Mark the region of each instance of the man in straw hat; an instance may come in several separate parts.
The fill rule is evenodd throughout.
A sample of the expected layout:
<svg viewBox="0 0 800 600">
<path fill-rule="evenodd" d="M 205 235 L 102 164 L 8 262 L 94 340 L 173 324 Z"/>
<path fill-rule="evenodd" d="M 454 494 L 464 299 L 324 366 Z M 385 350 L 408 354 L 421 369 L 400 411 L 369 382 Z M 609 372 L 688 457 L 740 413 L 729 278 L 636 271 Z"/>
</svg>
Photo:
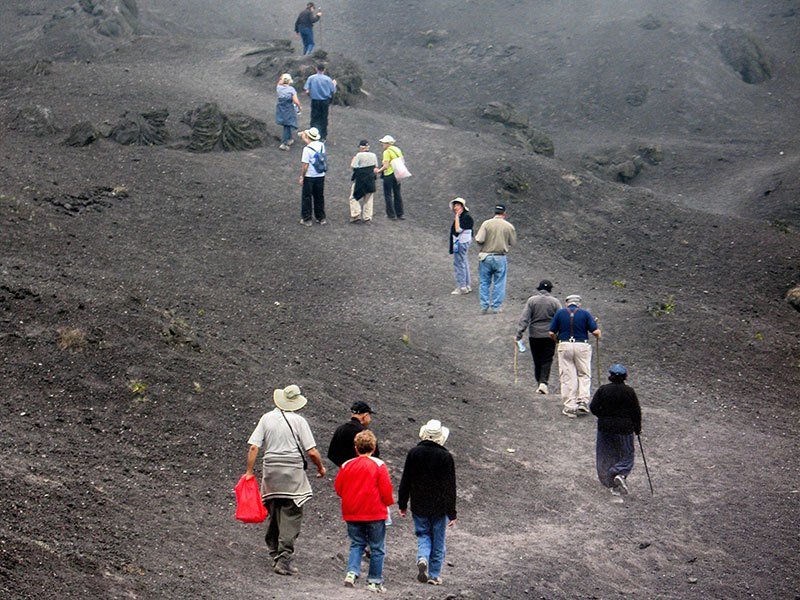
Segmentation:
<svg viewBox="0 0 800 600">
<path fill-rule="evenodd" d="M 326 224 L 324 189 L 325 181 L 325 171 L 318 171 L 318 155 L 322 155 L 324 160 L 326 151 L 325 146 L 320 140 L 320 134 L 315 126 L 301 132 L 300 136 L 306 145 L 303 149 L 301 157 L 301 174 L 298 182 L 302 186 L 301 197 L 301 224 L 310 227 L 312 223 L 312 204 L 313 206 L 313 215 L 321 226 Z"/>
<path fill-rule="evenodd" d="M 298 572 L 292 563 L 295 541 L 300 532 L 304 505 L 312 496 L 312 490 L 305 471 L 307 467 L 306 454 L 317 468 L 317 477 L 325 477 L 326 470 L 307 421 L 296 413 L 308 403 L 297 385 L 290 385 L 286 388 L 274 390 L 273 397 L 276 408 L 262 416 L 248 441 L 250 445 L 245 476 L 249 478 L 254 476 L 253 470 L 259 450 L 263 448 L 263 457 L 261 491 L 268 513 L 265 541 L 273 562 L 273 572 L 282 575 L 293 575 Z"/>
<path fill-rule="evenodd" d="M 525 332 L 528 328 L 530 350 L 534 366 L 534 375 L 538 386 L 536 391 L 540 394 L 548 394 L 548 382 L 557 343 L 549 335 L 549 326 L 553 317 L 562 306 L 559 300 L 550 295 L 553 286 L 550 280 L 545 279 L 540 281 L 537 289 L 537 293 L 529 297 L 518 324 L 515 339 L 521 341 Z"/>
<path fill-rule="evenodd" d="M 591 381 L 591 360 L 592 350 L 589 340 L 589 333 L 599 339 L 601 332 L 594 318 L 589 312 L 581 307 L 582 300 L 579 295 L 573 294 L 566 297 L 565 302 L 567 306 L 557 311 L 552 320 L 549 329 L 550 338 L 558 341 L 557 351 L 561 392 L 564 403 L 562 414 L 570 418 L 589 414 L 589 401 Z"/>
<path fill-rule="evenodd" d="M 441 585 L 441 570 L 444 563 L 446 550 L 445 542 L 446 528 L 456 522 L 456 481 L 454 460 L 444 445 L 449 436 L 449 429 L 436 420 L 431 420 L 421 427 L 419 434 L 421 440 L 407 455 L 399 489 L 398 504 L 400 515 L 405 517 L 410 499 L 416 536 L 418 541 L 417 560 L 417 581 L 434 585 Z"/>
</svg>

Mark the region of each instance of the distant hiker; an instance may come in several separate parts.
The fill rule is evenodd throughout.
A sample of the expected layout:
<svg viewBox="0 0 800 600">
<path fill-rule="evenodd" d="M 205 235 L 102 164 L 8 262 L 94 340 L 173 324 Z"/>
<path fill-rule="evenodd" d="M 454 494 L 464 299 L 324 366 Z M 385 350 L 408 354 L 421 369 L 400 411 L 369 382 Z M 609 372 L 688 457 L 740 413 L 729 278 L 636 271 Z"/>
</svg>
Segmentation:
<svg viewBox="0 0 800 600">
<path fill-rule="evenodd" d="M 303 48 L 302 55 L 310 54 L 314 48 L 314 41 L 313 24 L 319 21 L 323 13 L 317 10 L 313 2 L 309 2 L 305 10 L 300 13 L 296 20 L 294 28 L 296 36 L 302 38 Z"/>
<path fill-rule="evenodd" d="M 376 155 L 370 151 L 370 146 L 368 140 L 360 140 L 359 145 L 359 151 L 351 161 L 352 174 L 351 179 L 352 183 L 349 200 L 350 216 L 350 223 L 356 224 L 361 223 L 370 224 L 373 216 L 373 201 L 376 188 L 376 176 L 374 171 L 378 163 Z"/>
<path fill-rule="evenodd" d="M 351 419 L 337 428 L 331 440 L 327 456 L 335 465 L 340 466 L 349 459 L 356 457 L 356 452 L 353 444 L 357 434 L 367 429 L 372 421 L 373 410 L 366 402 L 356 401 L 351 406 Z M 372 455 L 379 459 L 379 449 L 376 444 Z"/>
<path fill-rule="evenodd" d="M 304 85 L 304 92 L 311 97 L 311 104 L 310 127 L 316 127 L 320 133 L 322 141 L 326 141 L 328 134 L 329 107 L 336 90 L 337 83 L 335 79 L 331 79 L 326 73 L 326 66 L 319 63 L 316 67 L 316 73 L 310 76 L 306 81 Z"/>
<path fill-rule="evenodd" d="M 379 173 L 383 181 L 383 191 L 387 216 L 391 221 L 396 219 L 405 220 L 400 183 L 395 176 L 391 161 L 397 158 L 404 157 L 402 152 L 396 145 L 396 140 L 390 135 L 386 135 L 378 141 L 383 145 L 382 162 L 381 166 L 374 171 Z"/>
<path fill-rule="evenodd" d="M 548 394 L 548 382 L 557 343 L 549 335 L 549 327 L 553 317 L 562 306 L 559 300 L 550 295 L 552 284 L 549 280 L 541 280 L 537 287 L 537 293 L 528 298 L 518 324 L 515 339 L 521 341 L 525 332 L 528 328 L 529 345 L 534 366 L 535 379 L 538 385 L 537 394 Z"/>
<path fill-rule="evenodd" d="M 324 193 L 325 173 L 327 169 L 327 161 L 325 144 L 320 141 L 320 133 L 316 128 L 312 127 L 300 133 L 300 135 L 306 145 L 303 150 L 301 158 L 301 175 L 298 182 L 302 185 L 301 200 L 301 224 L 311 227 L 312 223 L 312 202 L 313 204 L 313 214 L 319 225 L 327 225 L 324 203 Z"/>
<path fill-rule="evenodd" d="M 293 564 L 295 542 L 300 532 L 304 505 L 313 495 L 306 473 L 306 454 L 317 468 L 317 477 L 324 477 L 326 471 L 308 423 L 303 417 L 296 413 L 306 405 L 307 401 L 297 385 L 290 385 L 285 388 L 274 390 L 273 399 L 276 408 L 262 416 L 249 439 L 246 476 L 251 479 L 259 450 L 263 449 L 261 492 L 268 513 L 265 540 L 273 565 L 274 572 L 281 575 L 294 575 L 299 571 Z"/>
<path fill-rule="evenodd" d="M 596 467 L 599 481 L 615 495 L 627 495 L 629 491 L 626 480 L 634 465 L 634 434 L 639 435 L 641 431 L 641 408 L 636 394 L 633 388 L 625 384 L 628 372 L 622 364 L 614 364 L 609 369 L 609 383 L 599 387 L 594 395 L 589 407 L 592 413 L 598 417 L 596 445 Z"/>
<path fill-rule="evenodd" d="M 418 543 L 417 556 L 418 582 L 441 585 L 441 572 L 446 552 L 446 528 L 456 523 L 456 484 L 455 465 L 451 453 L 443 447 L 449 436 L 449 430 L 437 420 L 430 420 L 420 428 L 419 436 L 422 441 L 408 452 L 399 488 L 398 503 L 400 515 L 406 517 L 409 498 Z"/>
<path fill-rule="evenodd" d="M 578 294 L 566 296 L 566 308 L 562 308 L 556 312 L 549 327 L 550 337 L 558 342 L 557 351 L 561 392 L 564 403 L 562 414 L 571 418 L 590 413 L 588 406 L 591 382 L 591 360 L 592 350 L 589 340 L 589 333 L 599 339 L 601 334 L 595 319 L 587 310 L 580 308 L 582 300 Z"/>
<path fill-rule="evenodd" d="M 293 130 L 298 128 L 297 121 L 297 115 L 301 112 L 302 108 L 295 89 L 292 85 L 293 79 L 289 73 L 284 73 L 279 79 L 276 89 L 277 96 L 276 113 L 276 123 L 283 126 L 282 140 L 279 148 L 287 151 L 294 142 L 293 135 Z"/>
<path fill-rule="evenodd" d="M 386 522 L 388 518 L 388 507 L 394 503 L 392 486 L 385 463 L 373 455 L 376 448 L 376 438 L 372 432 L 365 430 L 355 435 L 354 446 L 357 457 L 349 460 L 344 463 L 335 480 L 335 491 L 342 498 L 341 507 L 343 519 L 347 524 L 350 547 L 346 576 L 344 582 L 345 587 L 353 587 L 361 572 L 361 563 L 366 547 L 370 549 L 367 590 L 377 592 L 383 592 L 383 568 L 385 549 Z"/>
<path fill-rule="evenodd" d="M 453 261 L 456 287 L 450 294 L 457 295 L 466 294 L 472 291 L 471 284 L 471 278 L 468 261 L 468 250 L 471 245 L 474 221 L 469 212 L 466 202 L 463 198 L 459 197 L 449 202 L 453 215 L 453 219 L 450 228 L 449 253 L 453 255 Z"/>
<path fill-rule="evenodd" d="M 480 305 L 482 313 L 499 313 L 506 293 L 507 261 L 506 255 L 517 240 L 515 228 L 506 221 L 506 206 L 498 203 L 494 208 L 494 218 L 484 221 L 475 237 L 475 241 L 480 247 L 479 257 Z"/>
</svg>

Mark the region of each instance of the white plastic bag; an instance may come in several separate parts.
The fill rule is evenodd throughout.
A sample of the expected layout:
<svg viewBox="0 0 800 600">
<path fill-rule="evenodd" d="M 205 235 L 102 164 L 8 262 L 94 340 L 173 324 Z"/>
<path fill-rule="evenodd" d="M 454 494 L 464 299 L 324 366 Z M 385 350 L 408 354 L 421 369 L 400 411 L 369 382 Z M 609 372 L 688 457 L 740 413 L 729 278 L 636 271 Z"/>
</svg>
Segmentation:
<svg viewBox="0 0 800 600">
<path fill-rule="evenodd" d="M 406 166 L 405 162 L 403 157 L 396 157 L 390 161 L 390 165 L 394 173 L 395 177 L 398 181 L 408 178 L 412 175 Z"/>
</svg>

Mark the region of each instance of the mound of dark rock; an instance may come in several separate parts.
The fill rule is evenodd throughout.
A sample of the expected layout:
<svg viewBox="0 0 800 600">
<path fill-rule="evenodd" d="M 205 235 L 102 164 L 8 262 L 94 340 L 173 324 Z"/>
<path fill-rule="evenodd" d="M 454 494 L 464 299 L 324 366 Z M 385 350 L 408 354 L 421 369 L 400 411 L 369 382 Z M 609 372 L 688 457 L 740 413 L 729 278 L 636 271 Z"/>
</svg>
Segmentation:
<svg viewBox="0 0 800 600">
<path fill-rule="evenodd" d="M 758 84 L 770 79 L 772 75 L 771 61 L 756 39 L 749 33 L 743 30 L 726 25 L 712 34 L 724 59 L 739 75 L 744 82 L 751 84 Z"/>
<path fill-rule="evenodd" d="M 554 157 L 554 144 L 548 136 L 530 125 L 529 118 L 515 109 L 509 102 L 493 101 L 486 105 L 481 111 L 481 116 L 488 120 L 503 124 L 506 128 L 506 136 L 512 139 L 517 144 L 535 153 L 550 157 Z"/>
<path fill-rule="evenodd" d="M 33 62 L 28 69 L 29 72 L 35 75 L 40 76 L 44 76 L 48 75 L 52 72 L 52 68 L 53 62 L 47 59 L 39 59 Z"/>
<path fill-rule="evenodd" d="M 68 136 L 64 141 L 64 144 L 73 147 L 83 147 L 89 145 L 95 141 L 100 137 L 100 133 L 98 131 L 90 121 L 85 121 L 78 123 L 72 127 Z"/>
<path fill-rule="evenodd" d="M 294 81 L 294 86 L 300 93 L 307 79 L 316 72 L 316 65 L 321 63 L 326 65 L 328 75 L 337 81 L 337 89 L 333 99 L 333 104 L 348 106 L 353 105 L 357 98 L 362 93 L 363 73 L 360 67 L 351 60 L 341 57 L 329 58 L 328 53 L 320 49 L 310 55 L 300 56 L 293 56 L 291 47 L 283 51 L 279 45 L 274 52 L 270 52 L 255 65 L 246 68 L 245 73 L 255 77 L 267 77 L 276 83 L 281 73 L 290 73 Z"/>
<path fill-rule="evenodd" d="M 628 105 L 636 107 L 643 105 L 646 101 L 649 93 L 649 87 L 643 84 L 635 84 L 626 92 L 625 100 Z"/>
<path fill-rule="evenodd" d="M 83 25 L 103 36 L 110 38 L 119 38 L 136 32 L 139 26 L 139 11 L 135 0 L 78 0 L 78 2 L 63 8 L 54 14 L 50 22 L 44 26 L 45 33 L 57 26 L 61 21 L 75 19 L 80 20 Z"/>
<path fill-rule="evenodd" d="M 646 163 L 657 165 L 663 161 L 664 154 L 660 144 L 651 144 L 639 143 L 620 148 L 607 149 L 583 157 L 583 166 L 604 178 L 623 183 L 631 183 L 642 171 Z"/>
<path fill-rule="evenodd" d="M 423 45 L 428 48 L 432 48 L 442 43 L 448 39 L 449 35 L 448 31 L 441 29 L 435 30 L 431 29 L 420 32 L 420 37 Z"/>
<path fill-rule="evenodd" d="M 169 138 L 166 123 L 169 113 L 167 109 L 161 109 L 142 113 L 131 113 L 126 111 L 111 128 L 108 137 L 121 144 L 128 145 L 138 145 L 149 146 L 166 144 Z"/>
<path fill-rule="evenodd" d="M 267 125 L 262 121 L 246 115 L 237 113 L 223 113 L 215 103 L 206 103 L 201 106 L 186 112 L 180 120 L 192 129 L 187 147 L 188 151 L 197 152 L 226 151 L 249 150 L 263 145 Z"/>
<path fill-rule="evenodd" d="M 10 129 L 31 134 L 40 137 L 56 133 L 60 130 L 58 127 L 51 109 L 37 105 L 30 107 L 26 107 L 18 110 L 9 125 Z"/>
</svg>

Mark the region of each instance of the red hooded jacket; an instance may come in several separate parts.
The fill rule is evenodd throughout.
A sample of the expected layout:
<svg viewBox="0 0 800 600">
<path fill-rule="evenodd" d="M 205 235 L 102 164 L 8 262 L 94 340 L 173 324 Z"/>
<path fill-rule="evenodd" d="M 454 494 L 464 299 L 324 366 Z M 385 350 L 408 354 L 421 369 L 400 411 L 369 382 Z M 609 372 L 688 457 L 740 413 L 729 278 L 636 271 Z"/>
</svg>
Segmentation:
<svg viewBox="0 0 800 600">
<path fill-rule="evenodd" d="M 385 520 L 388 516 L 387 507 L 394 503 L 393 490 L 386 465 L 382 460 L 371 456 L 359 456 L 344 462 L 335 480 L 335 490 L 342 500 L 342 513 L 344 521 L 372 521 Z"/>
</svg>

